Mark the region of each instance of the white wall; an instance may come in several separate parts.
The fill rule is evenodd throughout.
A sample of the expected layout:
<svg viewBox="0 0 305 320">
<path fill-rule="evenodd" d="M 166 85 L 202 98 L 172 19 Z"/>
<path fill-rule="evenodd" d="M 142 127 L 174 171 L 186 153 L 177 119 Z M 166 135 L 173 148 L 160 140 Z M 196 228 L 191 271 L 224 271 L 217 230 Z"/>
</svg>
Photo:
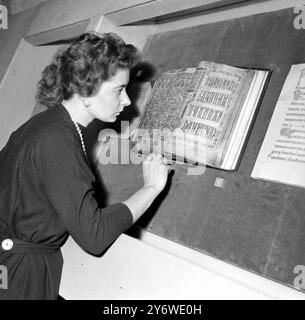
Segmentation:
<svg viewBox="0 0 305 320">
<path fill-rule="evenodd" d="M 9 0 L 8 3 L 11 14 L 16 14 L 34 6 L 36 6 L 48 0 Z"/>
<path fill-rule="evenodd" d="M 19 45 L 5 75 L 0 84 L 0 150 L 5 145 L 11 133 L 27 120 L 29 119 L 33 111 L 35 104 L 35 95 L 37 82 L 40 79 L 42 70 L 50 61 L 57 48 L 52 46 L 44 47 L 34 47 L 23 40 L 22 40 Z"/>
</svg>

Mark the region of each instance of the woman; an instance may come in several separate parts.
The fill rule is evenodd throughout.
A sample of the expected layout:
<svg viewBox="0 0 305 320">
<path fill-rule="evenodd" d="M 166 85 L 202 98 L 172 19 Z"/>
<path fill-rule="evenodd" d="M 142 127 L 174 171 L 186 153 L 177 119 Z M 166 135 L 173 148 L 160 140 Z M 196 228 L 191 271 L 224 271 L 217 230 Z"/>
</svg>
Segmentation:
<svg viewBox="0 0 305 320">
<path fill-rule="evenodd" d="M 49 109 L 33 117 L 12 134 L 7 144 L 0 153 L 0 265 L 6 266 L 8 271 L 8 289 L 0 289 L 0 299 L 57 299 L 62 268 L 62 257 L 60 248 L 70 234 L 83 249 L 93 254 L 99 254 L 139 218 L 165 186 L 167 179 L 167 167 L 160 155 L 150 155 L 143 164 L 144 187 L 122 203 L 117 203 L 102 209 L 98 206 L 98 199 L 104 196 L 95 192 L 95 177 L 89 165 L 83 138 L 83 130 L 94 118 L 107 122 L 114 122 L 121 111 L 131 103 L 125 90 L 129 80 L 130 69 L 137 61 L 137 50 L 131 45 L 127 45 L 115 34 L 105 34 L 101 36 L 91 33 L 85 33 L 62 53 L 56 55 L 53 62 L 45 68 L 38 85 L 37 100 Z"/>
</svg>

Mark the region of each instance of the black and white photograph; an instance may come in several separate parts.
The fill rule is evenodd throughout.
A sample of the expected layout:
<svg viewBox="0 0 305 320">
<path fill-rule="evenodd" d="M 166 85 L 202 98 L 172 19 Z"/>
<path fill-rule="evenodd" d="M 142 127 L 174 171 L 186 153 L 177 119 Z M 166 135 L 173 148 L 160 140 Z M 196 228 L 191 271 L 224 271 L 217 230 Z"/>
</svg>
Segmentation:
<svg viewBox="0 0 305 320">
<path fill-rule="evenodd" d="M 210 319 L 225 306 L 238 310 L 237 301 L 305 300 L 305 0 L 0 0 L 0 305 L 19 300 L 55 300 L 57 305 L 65 305 L 67 300 L 84 300 L 99 303 L 96 318 L 176 317 Z"/>
</svg>

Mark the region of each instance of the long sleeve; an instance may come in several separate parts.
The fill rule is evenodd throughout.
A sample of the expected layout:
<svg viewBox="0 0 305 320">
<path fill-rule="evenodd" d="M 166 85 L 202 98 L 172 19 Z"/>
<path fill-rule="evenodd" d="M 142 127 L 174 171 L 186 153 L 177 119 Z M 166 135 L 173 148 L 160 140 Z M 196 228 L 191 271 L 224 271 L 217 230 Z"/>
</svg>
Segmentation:
<svg viewBox="0 0 305 320">
<path fill-rule="evenodd" d="M 58 214 L 63 221 L 67 230 L 78 244 L 85 250 L 94 254 L 99 254 L 108 246 L 123 232 L 131 226 L 132 222 L 132 215 L 127 206 L 122 203 L 117 203 L 102 209 L 98 207 L 97 197 L 103 195 L 96 195 L 93 186 L 95 177 L 88 165 L 80 147 L 78 136 L 74 136 L 69 128 L 61 128 L 49 132 L 39 143 L 37 147 L 37 155 L 36 164 L 41 178 L 42 188 L 50 202 L 55 214 Z"/>
</svg>

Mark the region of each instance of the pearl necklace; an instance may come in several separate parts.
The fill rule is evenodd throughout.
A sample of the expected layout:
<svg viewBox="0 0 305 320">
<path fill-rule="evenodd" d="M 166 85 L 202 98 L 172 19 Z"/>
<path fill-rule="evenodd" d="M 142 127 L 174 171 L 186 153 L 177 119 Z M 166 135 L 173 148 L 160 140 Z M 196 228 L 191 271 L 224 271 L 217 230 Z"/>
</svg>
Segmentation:
<svg viewBox="0 0 305 320">
<path fill-rule="evenodd" d="M 74 124 L 80 138 L 82 148 L 87 160 L 88 160 L 85 146 L 81 130 L 79 127 L 78 123 L 76 121 L 72 120 Z"/>
</svg>

